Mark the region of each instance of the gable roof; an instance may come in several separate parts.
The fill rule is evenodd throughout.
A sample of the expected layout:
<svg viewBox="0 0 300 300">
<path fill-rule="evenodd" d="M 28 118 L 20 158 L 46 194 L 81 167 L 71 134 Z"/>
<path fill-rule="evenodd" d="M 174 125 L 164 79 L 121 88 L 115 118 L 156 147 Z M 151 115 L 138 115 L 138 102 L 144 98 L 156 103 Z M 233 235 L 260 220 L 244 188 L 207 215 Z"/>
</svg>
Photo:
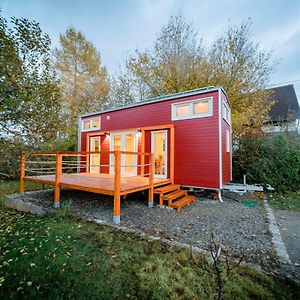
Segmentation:
<svg viewBox="0 0 300 300">
<path fill-rule="evenodd" d="M 200 88 L 172 94 L 157 97 L 153 98 L 147 99 L 127 105 L 123 106 L 117 107 L 110 109 L 83 114 L 80 115 L 79 118 L 82 118 L 96 115 L 114 111 L 140 106 L 158 102 L 160 102 L 184 97 L 207 93 L 221 90 L 226 96 L 229 104 L 230 105 L 227 94 L 223 88 L 224 87 L 218 86 L 210 86 L 208 87 Z"/>
<path fill-rule="evenodd" d="M 281 121 L 294 120 L 300 118 L 300 110 L 298 101 L 293 84 L 288 85 L 280 86 L 269 89 L 267 90 L 272 91 L 272 96 L 270 97 L 270 101 L 275 100 L 275 103 L 269 111 L 269 115 L 272 122 L 277 122 Z"/>
</svg>

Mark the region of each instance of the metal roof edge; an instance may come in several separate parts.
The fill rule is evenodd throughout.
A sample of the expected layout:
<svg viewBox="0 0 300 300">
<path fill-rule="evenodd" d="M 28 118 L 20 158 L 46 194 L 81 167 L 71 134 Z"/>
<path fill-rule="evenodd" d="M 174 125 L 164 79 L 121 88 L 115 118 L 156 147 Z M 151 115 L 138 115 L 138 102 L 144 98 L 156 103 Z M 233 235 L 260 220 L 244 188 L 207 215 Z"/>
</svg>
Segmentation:
<svg viewBox="0 0 300 300">
<path fill-rule="evenodd" d="M 123 106 L 105 110 L 93 112 L 94 113 L 88 113 L 79 115 L 79 118 L 87 117 L 110 112 L 126 109 L 154 103 L 170 100 L 178 98 L 191 96 L 199 94 L 202 94 L 210 92 L 222 90 L 222 91 L 226 96 L 228 99 L 228 96 L 222 86 L 210 86 L 208 87 L 191 90 L 186 91 L 157 97 L 146 99 L 142 101 Z"/>
</svg>

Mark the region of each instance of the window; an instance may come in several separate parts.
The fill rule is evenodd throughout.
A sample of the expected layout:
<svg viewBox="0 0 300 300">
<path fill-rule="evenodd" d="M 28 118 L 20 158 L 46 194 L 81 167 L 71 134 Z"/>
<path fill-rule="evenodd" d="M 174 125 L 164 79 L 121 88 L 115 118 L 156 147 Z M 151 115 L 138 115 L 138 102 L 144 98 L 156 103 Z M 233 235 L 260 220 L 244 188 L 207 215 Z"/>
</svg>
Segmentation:
<svg viewBox="0 0 300 300">
<path fill-rule="evenodd" d="M 231 152 L 231 142 L 230 133 L 227 129 L 226 134 L 226 152 Z"/>
<path fill-rule="evenodd" d="M 95 118 L 92 118 L 83 120 L 82 123 L 82 131 L 97 130 L 101 129 L 101 118 L 99 117 Z"/>
<path fill-rule="evenodd" d="M 179 105 L 177 106 L 176 107 L 176 116 L 187 116 L 189 113 L 189 106 L 187 105 Z"/>
<path fill-rule="evenodd" d="M 196 118 L 212 116 L 213 112 L 212 102 L 212 98 L 202 98 L 204 99 L 199 99 L 191 101 L 188 101 L 177 103 L 172 104 L 172 120 L 180 120 Z"/>
<path fill-rule="evenodd" d="M 223 102 L 222 111 L 223 120 L 224 118 L 225 120 L 229 125 L 230 123 L 230 111 L 228 106 L 224 103 Z"/>
</svg>

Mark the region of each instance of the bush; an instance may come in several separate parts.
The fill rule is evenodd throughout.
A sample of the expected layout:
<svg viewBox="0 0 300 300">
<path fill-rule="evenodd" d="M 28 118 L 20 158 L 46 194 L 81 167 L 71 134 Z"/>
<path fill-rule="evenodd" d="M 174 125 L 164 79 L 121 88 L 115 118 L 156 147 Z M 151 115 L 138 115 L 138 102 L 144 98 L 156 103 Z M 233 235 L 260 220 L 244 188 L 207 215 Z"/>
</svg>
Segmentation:
<svg viewBox="0 0 300 300">
<path fill-rule="evenodd" d="M 300 185 L 300 137 L 296 135 L 281 134 L 281 135 L 272 136 L 250 137 L 246 137 L 241 140 L 238 148 L 233 155 L 233 173 L 235 181 L 241 182 L 243 178 L 243 174 L 247 174 L 247 181 L 250 183 L 262 183 L 269 184 L 278 191 L 292 191 L 297 189 Z"/>
</svg>

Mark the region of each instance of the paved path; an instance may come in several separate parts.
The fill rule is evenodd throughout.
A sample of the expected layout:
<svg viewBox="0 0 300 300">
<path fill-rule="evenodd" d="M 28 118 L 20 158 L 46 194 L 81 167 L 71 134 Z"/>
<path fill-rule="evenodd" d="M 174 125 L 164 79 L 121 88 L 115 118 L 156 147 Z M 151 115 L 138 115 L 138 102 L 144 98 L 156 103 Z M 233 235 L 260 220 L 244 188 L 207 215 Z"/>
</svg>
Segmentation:
<svg viewBox="0 0 300 300">
<path fill-rule="evenodd" d="M 300 211 L 274 210 L 275 217 L 282 237 L 284 243 L 290 259 L 294 266 L 299 277 L 300 275 Z"/>
</svg>

